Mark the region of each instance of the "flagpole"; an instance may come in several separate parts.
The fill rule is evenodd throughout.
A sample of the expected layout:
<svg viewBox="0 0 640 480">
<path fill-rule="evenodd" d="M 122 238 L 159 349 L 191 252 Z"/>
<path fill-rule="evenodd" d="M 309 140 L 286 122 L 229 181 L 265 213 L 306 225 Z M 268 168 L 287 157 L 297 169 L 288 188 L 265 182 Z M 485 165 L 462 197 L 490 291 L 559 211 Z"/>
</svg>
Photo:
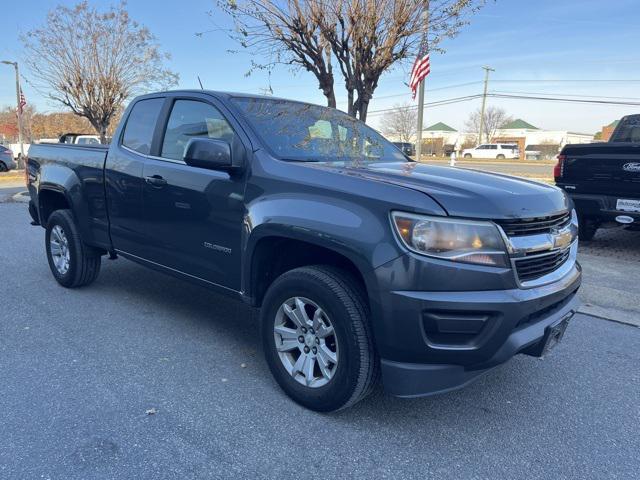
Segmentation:
<svg viewBox="0 0 640 480">
<path fill-rule="evenodd" d="M 419 82 L 418 93 L 418 103 L 417 126 L 416 139 L 417 137 L 416 148 L 416 159 L 419 163 L 421 161 L 422 147 L 423 116 L 424 110 L 425 77 Z M 426 37 L 428 29 L 429 11 L 429 1 L 425 1 L 425 8 L 422 14 L 423 36 L 423 41 L 426 41 Z"/>
<path fill-rule="evenodd" d="M 422 138 L 423 124 L 424 102 L 424 91 L 425 89 L 424 84 L 424 80 L 422 80 L 419 85 L 418 96 L 417 124 L 416 140 L 416 159 L 419 163 L 421 159 L 422 149 Z"/>
</svg>

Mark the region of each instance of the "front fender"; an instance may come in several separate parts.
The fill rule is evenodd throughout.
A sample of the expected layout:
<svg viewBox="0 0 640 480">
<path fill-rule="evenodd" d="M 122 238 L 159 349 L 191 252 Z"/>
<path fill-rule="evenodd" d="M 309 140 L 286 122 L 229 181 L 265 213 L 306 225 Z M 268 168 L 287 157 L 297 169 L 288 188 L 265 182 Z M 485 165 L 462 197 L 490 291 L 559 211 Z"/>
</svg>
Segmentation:
<svg viewBox="0 0 640 480">
<path fill-rule="evenodd" d="M 370 292 L 376 290 L 374 268 L 399 257 L 402 253 L 393 236 L 387 215 L 382 215 L 347 200 L 316 195 L 298 195 L 293 196 L 289 194 L 279 194 L 263 197 L 248 205 L 243 236 L 243 290 L 247 291 L 248 283 L 251 276 L 251 267 L 256 247 L 261 240 L 267 237 L 279 237 L 306 242 L 335 252 L 349 259 L 360 271 Z"/>
</svg>

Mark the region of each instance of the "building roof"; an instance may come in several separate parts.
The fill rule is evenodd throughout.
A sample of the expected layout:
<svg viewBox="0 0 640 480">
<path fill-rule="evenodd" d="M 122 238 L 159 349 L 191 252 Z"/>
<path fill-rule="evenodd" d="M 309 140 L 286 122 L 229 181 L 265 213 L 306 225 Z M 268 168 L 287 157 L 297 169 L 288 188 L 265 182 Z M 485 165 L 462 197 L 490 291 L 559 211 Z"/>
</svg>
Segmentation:
<svg viewBox="0 0 640 480">
<path fill-rule="evenodd" d="M 500 130 L 507 130 L 511 129 L 518 130 L 540 130 L 536 127 L 521 119 L 517 119 L 510 122 L 508 122 L 504 125 L 500 127 Z"/>
<path fill-rule="evenodd" d="M 458 131 L 442 122 L 439 122 L 426 128 L 425 131 L 442 131 L 454 132 Z"/>
</svg>

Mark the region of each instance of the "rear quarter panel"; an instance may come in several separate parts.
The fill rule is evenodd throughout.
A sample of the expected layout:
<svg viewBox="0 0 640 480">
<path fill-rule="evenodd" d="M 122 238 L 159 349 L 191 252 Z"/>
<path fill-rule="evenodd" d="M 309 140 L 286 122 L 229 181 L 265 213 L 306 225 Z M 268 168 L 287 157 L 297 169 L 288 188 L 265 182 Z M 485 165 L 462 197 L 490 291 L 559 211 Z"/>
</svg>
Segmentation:
<svg viewBox="0 0 640 480">
<path fill-rule="evenodd" d="M 57 192 L 64 195 L 72 210 L 84 241 L 88 244 L 103 248 L 109 248 L 108 223 L 107 212 L 105 206 L 104 181 L 104 164 L 108 149 L 104 147 L 86 147 L 57 144 L 31 145 L 29 156 L 29 191 L 40 218 L 44 207 L 42 193 L 48 191 Z"/>
</svg>

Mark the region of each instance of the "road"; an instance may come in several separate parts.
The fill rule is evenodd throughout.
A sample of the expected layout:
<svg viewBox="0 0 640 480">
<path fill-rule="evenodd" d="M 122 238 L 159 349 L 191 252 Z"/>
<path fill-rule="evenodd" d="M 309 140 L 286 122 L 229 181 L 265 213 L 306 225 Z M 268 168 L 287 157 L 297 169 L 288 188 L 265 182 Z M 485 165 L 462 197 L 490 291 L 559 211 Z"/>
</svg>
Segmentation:
<svg viewBox="0 0 640 480">
<path fill-rule="evenodd" d="M 254 313 L 244 305 L 226 300 L 199 287 L 145 269 L 124 260 L 104 261 L 103 271 L 94 285 L 77 291 L 59 288 L 49 272 L 43 248 L 43 229 L 29 226 L 25 204 L 0 203 L 0 277 L 3 287 L 0 321 L 0 479 L 17 479 L 324 478 L 446 478 L 485 479 L 636 478 L 640 467 L 640 328 L 580 314 L 574 318 L 561 345 L 544 360 L 519 356 L 463 390 L 429 398 L 406 400 L 389 397 L 380 390 L 354 408 L 335 414 L 315 414 L 294 404 L 277 388 L 262 359 Z M 637 262 L 632 282 L 637 285 Z"/>
<path fill-rule="evenodd" d="M 458 160 L 455 165 L 460 168 L 467 168 L 512 175 L 517 175 L 540 180 L 544 179 L 550 181 L 553 177 L 553 164 L 546 162 L 537 162 L 533 161 L 521 162 L 517 160 L 511 161 L 473 160 L 472 161 Z M 441 165 L 449 165 L 449 160 L 429 159 L 423 158 L 423 162 L 428 164 Z"/>
</svg>

